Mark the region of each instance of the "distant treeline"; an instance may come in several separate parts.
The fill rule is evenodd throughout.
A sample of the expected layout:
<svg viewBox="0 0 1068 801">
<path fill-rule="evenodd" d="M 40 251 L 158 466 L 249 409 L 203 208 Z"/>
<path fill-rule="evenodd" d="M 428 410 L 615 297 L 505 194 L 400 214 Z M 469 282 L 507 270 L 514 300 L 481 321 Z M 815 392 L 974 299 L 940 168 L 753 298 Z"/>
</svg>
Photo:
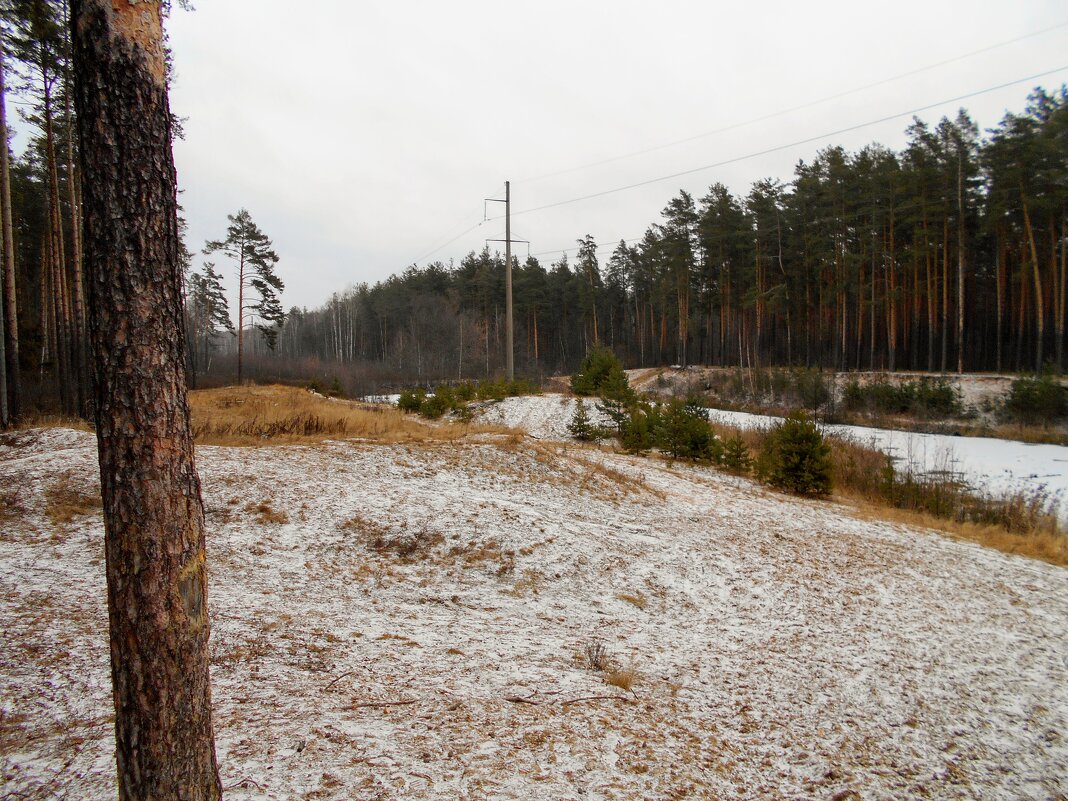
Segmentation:
<svg viewBox="0 0 1068 801">
<path fill-rule="evenodd" d="M 697 201 L 684 191 L 672 198 L 639 242 L 620 242 L 610 252 L 585 236 L 572 262 L 564 255 L 546 268 L 536 257 L 513 262 L 517 368 L 529 376 L 573 369 L 593 345 L 608 345 L 630 366 L 698 363 L 752 366 L 791 364 L 841 369 L 1028 370 L 1064 365 L 1066 220 L 1068 216 L 1068 94 L 1063 87 L 1055 93 L 1035 89 L 1022 114 L 1009 114 L 983 139 L 965 111 L 933 128 L 916 118 L 908 129 L 908 145 L 899 153 L 874 144 L 854 153 L 832 146 L 797 164 L 791 184 L 762 179 L 742 198 L 716 183 Z M 278 344 L 280 356 L 344 363 L 374 363 L 423 380 L 496 374 L 504 367 L 504 259 L 486 249 L 454 263 L 413 267 L 374 286 L 362 285 L 334 295 L 321 309 L 291 309 Z"/>
</svg>

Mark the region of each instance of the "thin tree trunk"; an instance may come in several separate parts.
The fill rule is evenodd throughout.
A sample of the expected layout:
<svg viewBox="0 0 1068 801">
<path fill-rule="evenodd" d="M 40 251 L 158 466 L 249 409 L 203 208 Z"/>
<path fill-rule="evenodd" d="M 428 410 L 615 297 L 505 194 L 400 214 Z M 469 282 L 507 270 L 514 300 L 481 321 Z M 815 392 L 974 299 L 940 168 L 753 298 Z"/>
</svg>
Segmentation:
<svg viewBox="0 0 1068 801">
<path fill-rule="evenodd" d="M 957 233 L 958 267 L 957 295 L 958 315 L 957 338 L 958 360 L 958 374 L 962 374 L 964 370 L 965 336 L 965 310 L 964 303 L 965 281 L 965 230 L 963 196 L 963 160 L 962 153 L 958 151 L 958 229 Z"/>
<path fill-rule="evenodd" d="M 49 186 L 49 210 L 53 279 L 53 297 L 56 303 L 58 372 L 60 384 L 60 394 L 64 412 L 81 414 L 83 389 L 74 378 L 77 373 L 71 319 L 67 271 L 52 108 L 51 79 L 47 70 L 42 70 L 45 140 L 45 155 Z"/>
<path fill-rule="evenodd" d="M 53 357 L 54 343 L 54 320 L 52 313 L 48 243 L 47 234 L 43 232 L 41 238 L 39 263 L 38 267 L 39 271 L 39 328 L 41 335 L 40 370 L 40 378 L 43 383 L 46 366 L 50 366 Z"/>
<path fill-rule="evenodd" d="M 65 94 L 65 123 L 67 127 L 67 159 L 68 201 L 70 209 L 72 254 L 71 259 L 71 272 L 73 315 L 73 351 L 79 402 L 78 415 L 88 417 L 88 349 L 85 315 L 84 286 L 81 239 L 81 220 L 76 171 L 74 141 L 75 132 L 72 111 L 72 99 L 73 91 L 69 57 L 65 64 L 64 77 L 67 90 Z M 63 21 L 67 22 L 67 2 L 63 1 Z M 69 52 L 69 25 L 65 25 L 65 35 Z"/>
<path fill-rule="evenodd" d="M 947 369 L 949 330 L 949 247 L 948 240 L 949 236 L 948 213 L 943 218 L 942 257 L 942 303 L 941 326 L 941 363 L 940 372 L 945 373 Z"/>
<path fill-rule="evenodd" d="M 8 404 L 8 416 L 10 420 L 17 420 L 21 413 L 21 382 L 19 362 L 19 346 L 17 300 L 15 280 L 15 267 L 10 182 L 10 160 L 6 116 L 3 38 L 0 36 L 0 227 L 0 234 L 3 240 L 3 318 L 5 349 L 4 353 Z"/>
<path fill-rule="evenodd" d="M 999 225 L 997 233 L 997 246 L 995 266 L 996 270 L 996 372 L 1000 373 L 1002 369 L 1003 343 L 1004 291 L 1004 258 L 1003 233 Z"/>
<path fill-rule="evenodd" d="M 160 3 L 74 0 L 73 19 L 77 114 L 85 180 L 84 235 L 94 370 L 94 393 L 103 501 L 119 800 L 210 801 L 222 798 L 213 741 L 208 661 L 208 620 L 204 511 L 194 457 L 187 400 L 175 174 L 172 156 Z"/>
<path fill-rule="evenodd" d="M 1037 250 L 1027 202 L 1021 185 L 1021 200 L 1027 238 L 1030 249 L 1035 296 L 1036 332 L 1035 371 L 1040 372 L 1042 368 L 1044 328 L 1044 313 L 1041 280 Z"/>
<path fill-rule="evenodd" d="M 1066 277 L 1066 268 L 1068 268 L 1068 225 L 1063 219 L 1061 223 L 1060 260 L 1059 270 L 1060 276 L 1057 303 L 1057 312 L 1056 333 L 1057 337 L 1056 348 L 1057 371 L 1064 371 L 1064 363 L 1063 354 L 1065 333 L 1066 289 L 1065 285 Z"/>
<path fill-rule="evenodd" d="M 244 317 L 243 292 L 245 284 L 244 278 L 245 272 L 245 258 L 244 247 L 242 244 L 239 259 L 239 286 L 238 309 L 237 346 L 237 382 L 239 387 L 242 383 L 243 353 L 243 327 Z"/>
</svg>

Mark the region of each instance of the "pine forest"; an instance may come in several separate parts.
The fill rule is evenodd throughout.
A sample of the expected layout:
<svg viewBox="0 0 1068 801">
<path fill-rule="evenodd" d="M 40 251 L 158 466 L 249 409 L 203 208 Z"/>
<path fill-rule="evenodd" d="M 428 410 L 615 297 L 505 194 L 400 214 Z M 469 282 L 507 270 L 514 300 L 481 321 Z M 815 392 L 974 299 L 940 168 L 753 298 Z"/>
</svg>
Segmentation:
<svg viewBox="0 0 1068 801">
<path fill-rule="evenodd" d="M 575 250 L 513 257 L 516 368 L 532 379 L 573 369 L 595 345 L 612 348 L 628 367 L 700 364 L 749 366 L 796 365 L 838 370 L 1037 371 L 1064 367 L 1066 276 L 1068 253 L 1068 91 L 1037 88 L 993 129 L 981 132 L 966 110 L 933 123 L 914 117 L 900 152 L 873 143 L 853 153 L 830 145 L 797 162 L 793 175 L 759 180 L 743 193 L 714 182 L 700 198 L 680 190 L 638 241 L 598 242 L 577 230 Z M 341 287 L 320 308 L 285 308 L 271 240 L 243 208 L 231 216 L 224 240 L 185 244 L 187 349 L 192 382 L 340 376 L 351 392 L 404 384 L 499 375 L 505 366 L 505 256 L 488 248 L 454 259 L 409 266 L 382 282 Z M 30 135 L 22 153 L 3 152 L 4 338 L 7 414 L 14 417 L 22 406 L 87 415 L 88 393 L 85 298 L 80 235 L 80 180 L 70 89 L 71 67 L 66 3 L 23 0 L 5 3 L 2 76 L 8 103 L 0 107 L 0 128 L 8 140 L 11 108 Z M 223 276 L 238 278 L 237 297 L 228 297 Z M 181 136 L 181 119 L 174 118 L 174 136 Z"/>
</svg>

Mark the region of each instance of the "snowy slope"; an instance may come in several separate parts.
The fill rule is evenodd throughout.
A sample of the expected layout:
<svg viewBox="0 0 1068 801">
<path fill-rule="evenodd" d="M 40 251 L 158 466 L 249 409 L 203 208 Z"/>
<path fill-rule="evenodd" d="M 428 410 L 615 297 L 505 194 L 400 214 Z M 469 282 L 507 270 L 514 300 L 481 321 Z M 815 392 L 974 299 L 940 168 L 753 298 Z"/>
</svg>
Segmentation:
<svg viewBox="0 0 1068 801">
<path fill-rule="evenodd" d="M 1046 444 L 1037 444 L 998 439 L 927 434 L 849 425 L 831 425 L 826 427 L 828 432 L 882 450 L 916 471 L 951 470 L 977 489 L 994 494 L 1007 494 L 1044 488 L 1059 497 L 1062 516 L 1068 518 L 1068 447 Z M 540 438 L 568 439 L 567 426 L 573 416 L 575 400 L 567 396 L 548 394 L 540 396 L 508 398 L 504 402 L 487 407 L 479 419 L 525 429 Z M 711 418 L 724 424 L 744 428 L 771 425 L 779 417 L 713 409 Z M 596 415 L 595 401 L 587 401 L 587 410 Z"/>
<path fill-rule="evenodd" d="M 219 759 L 228 799 L 733 799 L 830 798 L 1048 799 L 1068 795 L 1068 571 L 896 526 L 856 520 L 838 506 L 773 495 L 743 480 L 704 470 L 529 440 L 517 446 L 475 439 L 461 444 L 389 446 L 350 442 L 311 447 L 197 450 L 208 513 L 214 698 Z M 0 448 L 0 486 L 19 490 L 0 537 L 0 768 L 5 798 L 109 799 L 115 796 L 101 524 L 97 513 L 58 527 L 44 517 L 44 491 L 58 480 L 91 492 L 96 446 L 88 433 L 33 431 Z M 581 658 L 590 643 L 601 643 L 618 667 L 631 667 L 642 677 L 630 693 L 610 685 Z M 251 505 L 267 504 L 289 522 L 259 522 Z"/>
</svg>

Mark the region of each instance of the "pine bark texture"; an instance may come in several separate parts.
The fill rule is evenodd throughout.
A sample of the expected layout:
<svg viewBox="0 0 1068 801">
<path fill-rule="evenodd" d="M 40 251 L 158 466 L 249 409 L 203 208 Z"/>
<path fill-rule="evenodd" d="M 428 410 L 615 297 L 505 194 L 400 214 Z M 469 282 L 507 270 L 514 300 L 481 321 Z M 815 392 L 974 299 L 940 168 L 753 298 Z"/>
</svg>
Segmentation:
<svg viewBox="0 0 1068 801">
<path fill-rule="evenodd" d="M 194 460 L 187 402 L 176 196 L 163 56 L 160 3 L 131 0 L 75 0 L 72 7 L 77 112 L 84 181 L 84 250 L 101 480 L 104 508 L 113 693 L 116 715 L 119 799 L 201 801 L 221 798 L 213 740 L 208 663 L 208 622 L 203 505 Z"/>
</svg>

